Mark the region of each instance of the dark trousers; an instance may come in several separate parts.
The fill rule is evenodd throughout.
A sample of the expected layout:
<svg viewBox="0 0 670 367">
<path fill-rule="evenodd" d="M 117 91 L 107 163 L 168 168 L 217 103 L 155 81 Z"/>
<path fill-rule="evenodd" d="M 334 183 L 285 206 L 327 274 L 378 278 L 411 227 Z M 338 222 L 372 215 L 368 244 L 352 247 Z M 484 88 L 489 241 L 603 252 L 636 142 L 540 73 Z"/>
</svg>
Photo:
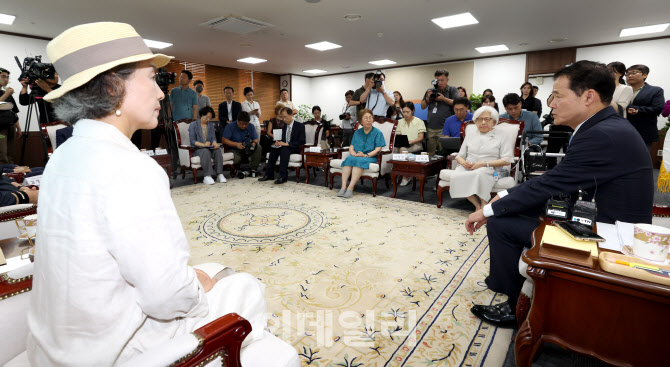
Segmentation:
<svg viewBox="0 0 670 367">
<path fill-rule="evenodd" d="M 538 216 L 515 215 L 506 217 L 490 217 L 487 223 L 487 231 L 489 239 L 490 261 L 490 273 L 486 283 L 491 290 L 508 295 L 510 307 L 514 310 L 525 279 L 519 272 L 519 260 L 524 249 L 530 247 L 532 232 L 539 226 Z"/>
<path fill-rule="evenodd" d="M 298 152 L 293 153 L 290 147 L 284 146 L 285 147 L 274 148 L 270 148 L 270 154 L 266 169 L 265 176 L 269 178 L 274 178 L 274 170 L 276 163 L 278 157 L 280 161 L 279 172 L 280 178 L 287 180 L 288 176 L 288 167 L 289 159 L 291 154 L 298 154 Z"/>
</svg>

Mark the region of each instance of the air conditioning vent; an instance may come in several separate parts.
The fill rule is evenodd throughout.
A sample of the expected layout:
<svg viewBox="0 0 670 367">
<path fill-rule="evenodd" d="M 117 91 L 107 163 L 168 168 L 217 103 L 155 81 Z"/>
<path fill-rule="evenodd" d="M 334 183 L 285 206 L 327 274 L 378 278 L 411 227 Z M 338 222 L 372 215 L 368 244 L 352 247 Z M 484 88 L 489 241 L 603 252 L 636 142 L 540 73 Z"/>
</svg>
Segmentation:
<svg viewBox="0 0 670 367">
<path fill-rule="evenodd" d="M 250 18 L 244 17 L 224 16 L 226 17 L 220 17 L 210 21 L 201 24 L 201 26 L 205 26 L 227 32 L 238 34 L 246 34 L 274 26 L 274 25 Z"/>
</svg>

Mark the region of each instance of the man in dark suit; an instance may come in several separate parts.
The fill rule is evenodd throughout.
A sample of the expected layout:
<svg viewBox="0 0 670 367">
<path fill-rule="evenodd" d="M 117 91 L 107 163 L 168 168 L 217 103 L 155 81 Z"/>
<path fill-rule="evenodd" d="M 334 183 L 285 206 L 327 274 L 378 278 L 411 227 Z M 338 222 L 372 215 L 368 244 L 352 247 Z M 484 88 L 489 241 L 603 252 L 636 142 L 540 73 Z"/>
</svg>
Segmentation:
<svg viewBox="0 0 670 367">
<path fill-rule="evenodd" d="M 74 127 L 72 126 L 67 126 L 67 127 L 60 129 L 56 131 L 56 147 L 53 147 L 54 151 L 57 147 L 59 147 L 67 140 L 71 137 L 72 137 Z"/>
<path fill-rule="evenodd" d="M 282 184 L 287 182 L 288 172 L 288 167 L 289 159 L 291 154 L 300 154 L 302 145 L 306 143 L 305 129 L 303 124 L 293 120 L 293 111 L 289 108 L 284 108 L 280 111 L 279 118 L 285 123 L 282 129 L 282 139 L 279 141 L 275 141 L 271 148 L 268 163 L 264 177 L 259 178 L 259 181 L 265 181 L 274 179 L 274 169 L 278 156 L 280 160 L 280 169 L 279 167 L 280 178 L 273 183 L 278 184 Z"/>
<path fill-rule="evenodd" d="M 223 131 L 228 123 L 235 121 L 237 117 L 242 110 L 241 103 L 233 101 L 234 89 L 229 86 L 224 87 L 224 93 L 226 101 L 220 103 L 218 108 L 219 123 L 216 127 L 217 133 L 216 137 L 218 142 L 219 140 L 220 142 Z"/>
<path fill-rule="evenodd" d="M 509 327 L 516 325 L 515 312 L 516 304 L 524 279 L 518 272 L 518 261 L 525 247 L 530 247 L 532 233 L 539 224 L 538 216 L 543 213 L 546 202 L 551 198 L 564 194 L 570 195 L 573 204 L 580 188 L 587 192 L 585 200 L 595 199 L 597 207 L 597 221 L 611 223 L 617 220 L 636 223 L 651 223 L 654 185 L 651 161 L 644 143 L 633 127 L 610 106 L 615 84 L 604 64 L 588 61 L 579 61 L 558 71 L 554 76 L 553 99 L 551 106 L 555 124 L 569 126 L 575 130 L 565 157 L 557 166 L 538 177 L 498 194 L 482 209 L 470 215 L 465 224 L 468 232 L 472 233 L 488 222 L 487 229 L 490 253 L 490 275 L 484 280 L 492 291 L 508 294 L 508 301 L 494 306 L 474 305 L 471 310 L 476 316 L 496 326 Z"/>
<path fill-rule="evenodd" d="M 632 87 L 634 92 L 633 99 L 627 110 L 627 117 L 630 122 L 640 134 L 649 150 L 653 142 L 658 141 L 658 137 L 657 117 L 663 110 L 665 101 L 663 89 L 646 83 L 646 79 L 650 69 L 644 65 L 633 65 L 628 68 L 625 75 L 628 85 Z"/>
</svg>

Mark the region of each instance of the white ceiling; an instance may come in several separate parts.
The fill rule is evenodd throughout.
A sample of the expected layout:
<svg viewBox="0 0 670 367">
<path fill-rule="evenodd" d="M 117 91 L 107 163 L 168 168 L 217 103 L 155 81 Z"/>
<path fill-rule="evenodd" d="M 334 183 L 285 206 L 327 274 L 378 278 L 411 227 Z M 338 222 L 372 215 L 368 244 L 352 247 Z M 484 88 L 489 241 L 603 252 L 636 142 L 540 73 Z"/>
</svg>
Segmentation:
<svg viewBox="0 0 670 367">
<path fill-rule="evenodd" d="M 181 60 L 281 74 L 290 73 L 304 75 L 303 70 L 320 69 L 335 73 L 375 69 L 368 61 L 388 58 L 397 62 L 396 66 L 471 58 L 481 56 L 473 47 L 506 44 L 511 50 L 487 55 L 496 55 L 670 35 L 670 31 L 645 36 L 618 38 L 621 28 L 670 22 L 670 1 L 664 0 L 565 0 L 559 1 L 537 0 L 322 0 L 314 5 L 302 0 L 189 0 L 116 0 L 103 2 L 98 0 L 49 0 L 9 1 L 5 0 L 0 12 L 18 16 L 13 26 L 0 25 L 0 31 L 47 37 L 54 37 L 71 26 L 95 21 L 117 21 L 131 23 L 144 38 L 174 43 L 162 51 Z M 270 23 L 276 27 L 241 36 L 198 26 L 204 22 L 226 15 L 243 16 Z M 443 30 L 429 19 L 471 11 L 480 24 Z M 339 49 L 322 52 L 306 48 L 305 44 L 328 41 L 342 45 Z M 235 60 L 249 56 L 264 58 L 269 62 L 253 65 L 239 63 Z M 348 22 L 342 18 L 351 13 L 362 14 L 362 21 Z M 563 43 L 549 43 L 555 38 L 568 38 Z"/>
</svg>

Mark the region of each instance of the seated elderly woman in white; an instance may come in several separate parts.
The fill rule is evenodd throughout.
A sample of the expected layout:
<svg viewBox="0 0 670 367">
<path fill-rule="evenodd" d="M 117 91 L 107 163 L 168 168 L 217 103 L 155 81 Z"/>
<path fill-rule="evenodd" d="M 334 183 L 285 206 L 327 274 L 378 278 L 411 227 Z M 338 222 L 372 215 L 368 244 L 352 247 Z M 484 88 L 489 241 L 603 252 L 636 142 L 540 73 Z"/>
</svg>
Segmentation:
<svg viewBox="0 0 670 367">
<path fill-rule="evenodd" d="M 495 183 L 493 176 L 494 168 L 510 165 L 513 159 L 514 153 L 513 144 L 504 143 L 503 134 L 496 134 L 495 126 L 498 122 L 499 114 L 494 108 L 487 106 L 482 106 L 474 113 L 473 120 L 477 127 L 476 131 L 468 131 L 456 159 L 459 165 L 451 174 L 449 191 L 452 198 L 459 198 L 466 197 L 475 207 L 475 211 L 481 209 L 491 198 L 490 193 Z"/>
<path fill-rule="evenodd" d="M 47 45 L 47 53 L 64 80 L 62 87 L 47 94 L 45 100 L 52 102 L 59 118 L 74 123 L 73 137 L 53 154 L 43 174 L 38 212 L 40 220 L 35 258 L 33 287 L 28 318 L 27 354 L 32 366 L 116 366 L 179 335 L 188 333 L 228 313 L 236 312 L 248 320 L 253 328 L 245 343 L 262 338 L 267 319 L 263 284 L 249 274 L 236 274 L 217 280 L 189 266 L 189 246 L 170 194 L 168 178 L 156 161 L 140 152 L 129 139 L 137 129 L 152 129 L 156 127 L 163 94 L 155 81 L 156 68 L 167 64 L 172 57 L 152 53 L 132 27 L 126 24 L 105 22 L 81 25 L 68 29 Z"/>
</svg>

